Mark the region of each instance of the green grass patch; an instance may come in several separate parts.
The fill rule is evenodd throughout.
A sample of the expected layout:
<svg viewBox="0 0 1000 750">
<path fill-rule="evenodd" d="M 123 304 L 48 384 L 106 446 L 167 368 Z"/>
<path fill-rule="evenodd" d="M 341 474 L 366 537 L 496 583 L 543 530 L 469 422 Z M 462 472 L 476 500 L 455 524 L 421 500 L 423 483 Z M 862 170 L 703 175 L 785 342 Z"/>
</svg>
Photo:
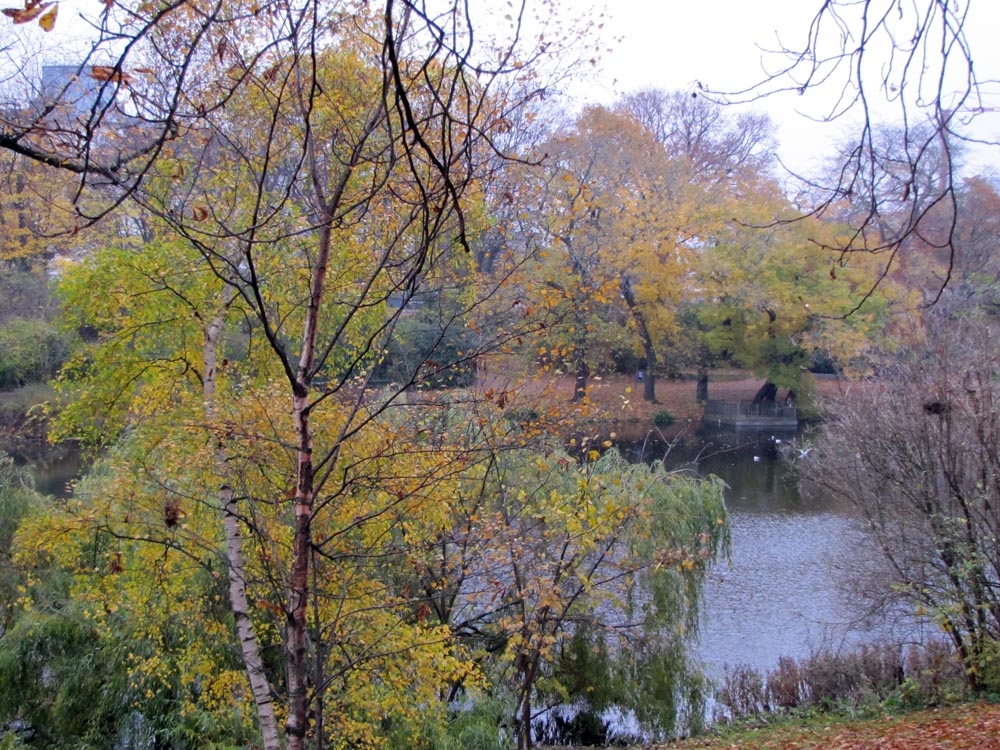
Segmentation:
<svg viewBox="0 0 1000 750">
<path fill-rule="evenodd" d="M 55 391 L 51 386 L 45 383 L 33 383 L 8 391 L 0 391 L 0 426 L 9 429 L 15 429 L 36 418 L 41 419 L 39 413 L 39 407 L 55 398 Z"/>
<path fill-rule="evenodd" d="M 853 750 L 879 748 L 890 750 L 938 750 L 942 748 L 963 748 L 992 747 L 1000 724 L 1000 705 L 979 701 L 934 708 L 899 712 L 874 711 L 858 716 L 810 711 L 783 715 L 765 723 L 745 723 L 721 728 L 711 735 L 657 745 L 658 750 L 813 750 Z"/>
</svg>

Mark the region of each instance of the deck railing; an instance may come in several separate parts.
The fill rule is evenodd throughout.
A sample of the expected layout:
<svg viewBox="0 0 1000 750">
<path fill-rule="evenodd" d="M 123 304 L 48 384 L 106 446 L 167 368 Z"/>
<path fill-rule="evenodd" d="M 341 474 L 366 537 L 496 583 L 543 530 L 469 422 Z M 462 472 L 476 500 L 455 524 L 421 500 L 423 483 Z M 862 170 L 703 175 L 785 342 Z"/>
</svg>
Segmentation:
<svg viewBox="0 0 1000 750">
<path fill-rule="evenodd" d="M 755 402 L 751 400 L 738 400 L 734 401 L 716 400 L 709 400 L 706 405 L 704 413 L 704 419 L 728 421 L 747 421 L 759 419 L 769 419 L 785 421 L 797 421 L 797 408 L 793 405 L 784 405 L 772 402 Z"/>
</svg>

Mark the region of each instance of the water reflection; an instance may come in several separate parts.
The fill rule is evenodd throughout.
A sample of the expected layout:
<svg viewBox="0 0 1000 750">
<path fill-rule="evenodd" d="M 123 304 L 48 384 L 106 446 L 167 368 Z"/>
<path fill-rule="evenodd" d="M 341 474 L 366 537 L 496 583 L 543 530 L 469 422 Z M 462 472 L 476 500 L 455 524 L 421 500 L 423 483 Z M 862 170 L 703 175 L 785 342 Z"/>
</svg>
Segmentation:
<svg viewBox="0 0 1000 750">
<path fill-rule="evenodd" d="M 64 498 L 71 496 L 74 484 L 81 476 L 83 464 L 79 449 L 74 444 L 62 444 L 56 447 L 42 446 L 30 451 L 13 449 L 9 452 L 16 464 L 27 468 L 33 478 L 35 489 L 41 494 Z"/>
<path fill-rule="evenodd" d="M 720 476 L 729 486 L 726 498 L 731 530 L 731 559 L 714 567 L 706 587 L 699 653 L 709 675 L 720 676 L 724 665 L 745 664 L 761 670 L 772 669 L 780 656 L 804 657 L 816 650 L 902 636 L 883 623 L 860 623 L 860 602 L 851 594 L 852 572 L 858 563 L 877 560 L 865 530 L 851 507 L 822 496 L 805 498 L 800 494 L 793 466 L 783 458 L 781 448 L 796 437 L 794 433 L 746 432 L 703 430 L 683 423 L 665 431 L 631 431 L 627 424 L 616 429 L 618 447 L 634 461 L 662 458 L 670 468 Z M 81 470 L 80 456 L 73 451 L 34 457 L 30 465 L 40 492 L 64 497 Z"/>
<path fill-rule="evenodd" d="M 621 447 L 635 460 L 663 457 L 670 468 L 720 476 L 729 486 L 726 497 L 731 531 L 731 559 L 714 567 L 706 587 L 699 653 L 709 675 L 721 676 L 724 665 L 745 664 L 763 671 L 775 667 L 780 656 L 803 658 L 813 652 L 894 637 L 885 622 L 863 622 L 861 602 L 851 593 L 853 572 L 859 560 L 874 562 L 877 558 L 863 525 L 851 507 L 824 496 L 802 497 L 792 462 L 782 457 L 795 435 L 786 433 L 691 430 L 679 429 L 672 434 L 630 440 Z"/>
</svg>

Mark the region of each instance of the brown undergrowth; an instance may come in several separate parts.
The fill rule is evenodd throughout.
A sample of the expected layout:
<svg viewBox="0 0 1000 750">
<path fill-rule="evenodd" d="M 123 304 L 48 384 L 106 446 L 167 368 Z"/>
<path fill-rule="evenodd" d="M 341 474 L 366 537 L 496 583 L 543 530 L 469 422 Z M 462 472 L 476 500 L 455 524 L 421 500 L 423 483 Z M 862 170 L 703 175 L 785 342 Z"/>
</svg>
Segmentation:
<svg viewBox="0 0 1000 750">
<path fill-rule="evenodd" d="M 660 411 L 667 411 L 677 420 L 700 420 L 703 410 L 696 397 L 696 380 L 692 377 L 656 380 L 656 402 L 644 401 L 642 397 L 643 384 L 631 375 L 616 374 L 591 378 L 585 404 L 570 404 L 575 384 L 573 376 L 542 373 L 521 386 L 515 386 L 500 374 L 491 374 L 480 381 L 482 388 L 493 389 L 494 393 L 517 392 L 510 402 L 517 408 L 556 409 L 570 421 L 621 422 L 650 423 Z M 765 380 L 739 370 L 715 374 L 709 386 L 709 397 L 713 399 L 751 399 Z M 815 393 L 822 396 L 838 394 L 847 386 L 844 380 L 821 376 L 814 379 L 812 387 Z"/>
</svg>

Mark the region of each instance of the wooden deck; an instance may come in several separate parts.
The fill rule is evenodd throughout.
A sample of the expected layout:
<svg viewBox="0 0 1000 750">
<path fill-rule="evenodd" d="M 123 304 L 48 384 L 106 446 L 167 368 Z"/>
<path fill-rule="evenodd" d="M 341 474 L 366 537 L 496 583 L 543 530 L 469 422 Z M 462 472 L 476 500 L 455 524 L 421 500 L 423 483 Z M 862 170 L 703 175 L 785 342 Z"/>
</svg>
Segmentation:
<svg viewBox="0 0 1000 750">
<path fill-rule="evenodd" d="M 771 402 L 754 402 L 750 400 L 727 401 L 723 400 L 709 400 L 705 407 L 703 418 L 705 424 L 743 428 L 797 429 L 798 425 L 797 408 L 793 405 L 783 405 Z"/>
</svg>

